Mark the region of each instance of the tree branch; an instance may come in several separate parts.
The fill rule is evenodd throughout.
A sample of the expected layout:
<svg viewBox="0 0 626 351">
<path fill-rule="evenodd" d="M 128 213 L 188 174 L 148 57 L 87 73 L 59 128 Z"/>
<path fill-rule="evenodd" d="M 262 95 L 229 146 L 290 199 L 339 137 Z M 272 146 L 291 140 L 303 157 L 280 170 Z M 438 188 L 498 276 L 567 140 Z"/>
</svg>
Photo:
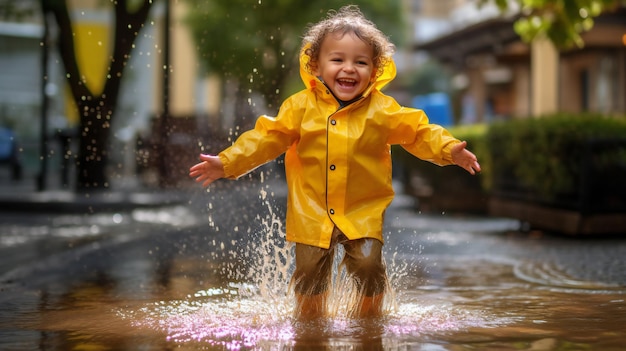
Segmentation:
<svg viewBox="0 0 626 351">
<path fill-rule="evenodd" d="M 142 4 L 136 11 L 131 13 L 128 8 L 126 0 L 118 0 L 114 5 L 115 18 L 114 31 L 113 51 L 110 64 L 108 70 L 109 75 L 106 80 L 103 92 L 103 98 L 110 99 L 108 104 L 115 105 L 121 85 L 121 78 L 133 48 L 133 44 L 147 18 L 153 2 L 149 0 L 144 0 Z"/>
<path fill-rule="evenodd" d="M 92 93 L 86 85 L 84 81 L 76 60 L 74 38 L 72 26 L 67 6 L 65 1 L 45 0 L 40 0 L 43 15 L 47 17 L 48 13 L 53 15 L 57 24 L 58 28 L 57 46 L 66 72 L 66 79 L 70 88 L 75 101 L 80 101 L 85 97 L 93 97 Z"/>
</svg>

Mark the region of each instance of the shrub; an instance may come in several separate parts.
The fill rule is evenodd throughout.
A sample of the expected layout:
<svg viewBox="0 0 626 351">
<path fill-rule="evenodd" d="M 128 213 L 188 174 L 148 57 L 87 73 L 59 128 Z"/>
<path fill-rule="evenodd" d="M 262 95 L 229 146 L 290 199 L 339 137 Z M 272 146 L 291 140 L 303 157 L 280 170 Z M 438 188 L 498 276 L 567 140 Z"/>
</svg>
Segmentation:
<svg viewBox="0 0 626 351">
<path fill-rule="evenodd" d="M 482 190 L 488 190 L 491 188 L 492 180 L 491 166 L 492 162 L 491 158 L 491 154 L 485 137 L 488 131 L 489 126 L 486 124 L 475 124 L 473 125 L 462 125 L 449 128 L 449 130 L 453 136 L 462 141 L 467 141 L 467 148 L 476 155 L 481 166 L 481 171 L 478 176 L 482 185 Z"/>
<path fill-rule="evenodd" d="M 552 201 L 559 197 L 572 199 L 578 196 L 583 172 L 587 166 L 599 169 L 614 169 L 626 166 L 626 153 L 623 148 L 609 147 L 597 148 L 594 154 L 586 160 L 594 164 L 583 164 L 583 158 L 596 141 L 626 139 L 626 120 L 591 114 L 575 115 L 562 113 L 538 118 L 521 119 L 497 123 L 490 126 L 486 136 L 487 147 L 491 152 L 492 171 L 494 191 L 502 193 L 511 192 L 527 192 L 534 195 L 535 200 Z"/>
<path fill-rule="evenodd" d="M 408 191 L 419 197 L 430 198 L 443 204 L 443 197 L 462 199 L 467 197 L 483 198 L 490 194 L 590 212 L 622 211 L 626 206 L 626 119 L 594 114 L 570 114 L 561 113 L 537 118 L 518 119 L 498 122 L 491 125 L 456 126 L 448 129 L 455 137 L 468 142 L 468 148 L 477 155 L 482 169 L 480 175 L 472 176 L 458 167 L 438 167 L 427 162 L 417 161 L 400 147 L 394 147 L 394 156 L 404 167 Z M 412 186 L 410 178 L 417 174 L 426 184 L 419 184 L 428 191 L 420 192 Z M 447 201 L 446 206 L 454 207 Z"/>
</svg>

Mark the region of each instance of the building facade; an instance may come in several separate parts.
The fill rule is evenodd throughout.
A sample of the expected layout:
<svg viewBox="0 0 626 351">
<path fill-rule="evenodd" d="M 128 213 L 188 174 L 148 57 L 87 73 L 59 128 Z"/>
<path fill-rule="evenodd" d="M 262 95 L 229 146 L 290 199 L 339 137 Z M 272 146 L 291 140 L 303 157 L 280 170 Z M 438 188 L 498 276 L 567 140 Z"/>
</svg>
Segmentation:
<svg viewBox="0 0 626 351">
<path fill-rule="evenodd" d="M 448 16 L 449 26 L 438 34 L 421 40 L 416 40 L 415 50 L 427 52 L 430 57 L 446 65 L 454 74 L 454 88 L 463 91 L 472 111 L 460 119 L 472 122 L 487 122 L 492 119 L 538 116 L 559 111 L 570 112 L 596 112 L 609 115 L 623 115 L 626 111 L 626 12 L 624 8 L 605 13 L 596 19 L 593 29 L 583 34 L 584 47 L 559 52 L 547 39 L 538 39 L 529 44 L 523 42 L 513 29 L 513 23 L 519 17 L 514 7 L 510 13 L 502 14 L 492 5 L 479 9 L 475 1 L 442 1 L 449 5 Z M 430 4 L 431 0 L 421 0 L 416 2 Z"/>
</svg>

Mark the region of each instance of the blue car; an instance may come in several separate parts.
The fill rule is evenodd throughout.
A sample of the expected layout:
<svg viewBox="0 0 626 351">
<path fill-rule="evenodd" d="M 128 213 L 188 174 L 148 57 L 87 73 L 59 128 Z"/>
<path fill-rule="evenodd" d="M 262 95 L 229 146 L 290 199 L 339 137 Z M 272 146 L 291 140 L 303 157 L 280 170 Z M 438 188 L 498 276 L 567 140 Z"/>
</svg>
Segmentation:
<svg viewBox="0 0 626 351">
<path fill-rule="evenodd" d="M 5 127 L 0 127 L 0 164 L 6 164 L 10 165 L 11 171 L 12 179 L 17 180 L 21 178 L 22 174 L 22 168 L 19 156 L 19 150 L 17 140 L 15 134 L 12 130 Z"/>
</svg>

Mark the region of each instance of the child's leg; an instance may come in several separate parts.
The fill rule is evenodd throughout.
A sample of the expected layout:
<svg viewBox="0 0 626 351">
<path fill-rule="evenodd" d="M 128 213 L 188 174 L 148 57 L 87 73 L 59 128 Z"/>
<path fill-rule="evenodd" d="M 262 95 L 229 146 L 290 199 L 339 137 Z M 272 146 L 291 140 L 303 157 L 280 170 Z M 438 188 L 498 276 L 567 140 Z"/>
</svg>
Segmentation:
<svg viewBox="0 0 626 351">
<path fill-rule="evenodd" d="M 345 265 L 348 274 L 354 278 L 359 294 L 358 303 L 354 311 L 355 316 L 360 317 L 374 317 L 382 315 L 382 305 L 387 283 L 386 269 L 382 257 L 382 244 L 379 240 L 368 238 L 344 241 L 345 254 L 342 264 Z"/>
<path fill-rule="evenodd" d="M 294 312 L 296 318 L 305 319 L 310 319 L 322 317 L 326 314 L 326 310 L 328 291 L 331 279 L 334 249 L 327 249 L 301 244 L 296 244 L 295 251 L 296 267 L 292 277 L 291 283 L 294 289 L 296 300 L 296 304 Z"/>
</svg>

